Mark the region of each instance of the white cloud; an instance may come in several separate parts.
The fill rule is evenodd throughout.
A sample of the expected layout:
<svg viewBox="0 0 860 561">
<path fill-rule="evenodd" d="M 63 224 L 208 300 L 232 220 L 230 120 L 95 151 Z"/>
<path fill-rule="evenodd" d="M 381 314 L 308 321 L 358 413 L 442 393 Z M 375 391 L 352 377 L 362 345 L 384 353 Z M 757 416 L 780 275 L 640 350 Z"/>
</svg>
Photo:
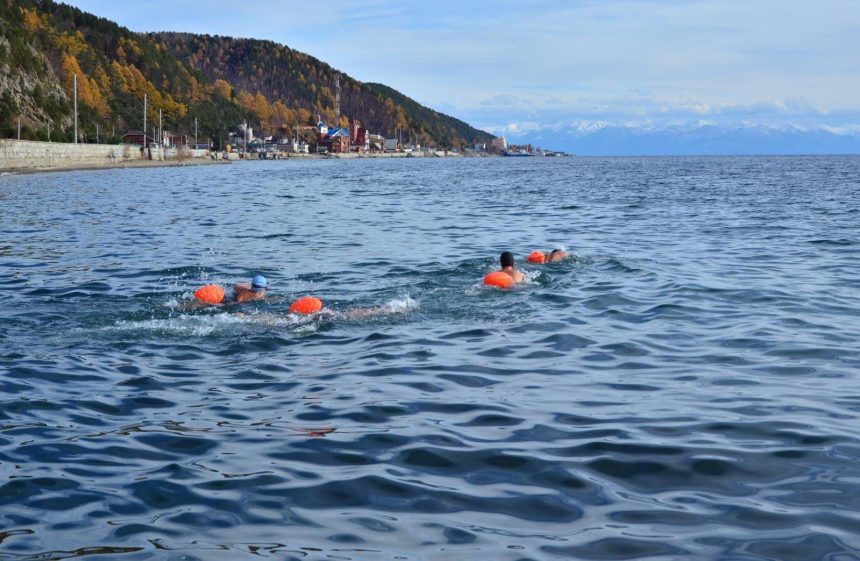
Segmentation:
<svg viewBox="0 0 860 561">
<path fill-rule="evenodd" d="M 662 123 L 681 118 L 706 118 L 726 122 L 760 119 L 764 122 L 817 122 L 839 127 L 860 110 L 860 3 L 842 0 L 758 0 L 754 2 L 641 0 L 559 2 L 499 0 L 415 2 L 398 3 L 368 0 L 334 3 L 276 3 L 257 10 L 236 10 L 234 3 L 221 0 L 201 4 L 187 0 L 151 0 L 145 4 L 99 0 L 72 0 L 73 4 L 141 30 L 168 29 L 272 39 L 316 56 L 360 80 L 384 82 L 428 106 L 439 108 L 475 124 L 534 122 L 546 126 L 578 118 L 616 122 L 653 119 Z"/>
</svg>

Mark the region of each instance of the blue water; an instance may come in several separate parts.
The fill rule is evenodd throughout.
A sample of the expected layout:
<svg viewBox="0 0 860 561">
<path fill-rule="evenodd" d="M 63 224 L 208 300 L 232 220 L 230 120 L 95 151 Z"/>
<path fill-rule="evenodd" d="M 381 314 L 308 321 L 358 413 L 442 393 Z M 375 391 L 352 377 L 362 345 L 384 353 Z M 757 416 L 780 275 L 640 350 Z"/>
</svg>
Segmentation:
<svg viewBox="0 0 860 561">
<path fill-rule="evenodd" d="M 0 185 L 0 559 L 201 559 L 473 560 L 614 559 L 848 560 L 860 554 L 860 157 L 805 158 L 463 159 L 244 162 L 230 165 L 3 176 Z M 183 311 L 183 303 L 201 283 L 229 284 L 259 272 L 271 280 L 270 301 L 228 310 Z M 515 252 L 529 280 L 511 292 L 485 289 L 479 281 L 504 249 Z M 308 319 L 287 315 L 290 300 L 308 293 L 320 297 L 334 314 Z M 527 252 L 565 246 L 576 259 L 546 266 L 524 264 Z M 352 317 L 348 310 L 379 306 L 376 316 Z"/>
</svg>

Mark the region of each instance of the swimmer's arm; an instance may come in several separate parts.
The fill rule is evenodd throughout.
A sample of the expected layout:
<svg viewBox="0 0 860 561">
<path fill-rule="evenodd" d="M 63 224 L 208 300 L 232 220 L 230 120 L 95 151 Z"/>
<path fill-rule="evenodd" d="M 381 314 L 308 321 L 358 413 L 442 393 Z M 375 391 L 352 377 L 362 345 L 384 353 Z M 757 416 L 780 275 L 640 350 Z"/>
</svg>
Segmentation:
<svg viewBox="0 0 860 561">
<path fill-rule="evenodd" d="M 181 311 L 192 311 L 204 308 L 215 307 L 220 307 L 224 305 L 223 303 L 214 304 L 206 303 L 196 299 L 192 299 L 184 302 L 177 307 Z"/>
<path fill-rule="evenodd" d="M 369 308 L 357 308 L 340 312 L 341 316 L 350 319 L 359 319 L 376 316 L 386 312 L 382 307 L 371 307 Z"/>
</svg>

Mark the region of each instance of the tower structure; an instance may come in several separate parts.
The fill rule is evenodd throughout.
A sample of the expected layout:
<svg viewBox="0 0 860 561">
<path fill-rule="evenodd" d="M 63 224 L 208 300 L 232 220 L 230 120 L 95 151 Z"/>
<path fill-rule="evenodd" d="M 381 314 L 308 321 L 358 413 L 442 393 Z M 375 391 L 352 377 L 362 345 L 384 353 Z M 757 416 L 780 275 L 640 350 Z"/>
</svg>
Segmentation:
<svg viewBox="0 0 860 561">
<path fill-rule="evenodd" d="M 336 127 L 340 125 L 339 124 L 341 113 L 341 89 L 339 77 L 337 75 L 335 87 L 336 88 L 335 107 L 336 112 L 335 117 L 335 123 L 332 125 Z"/>
</svg>

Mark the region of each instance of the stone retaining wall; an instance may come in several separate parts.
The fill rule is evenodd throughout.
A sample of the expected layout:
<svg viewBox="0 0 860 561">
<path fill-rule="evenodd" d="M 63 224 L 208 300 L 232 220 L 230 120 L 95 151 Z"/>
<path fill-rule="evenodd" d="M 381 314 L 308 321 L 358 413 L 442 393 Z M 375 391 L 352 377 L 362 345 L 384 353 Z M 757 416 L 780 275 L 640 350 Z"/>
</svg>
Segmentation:
<svg viewBox="0 0 860 561">
<path fill-rule="evenodd" d="M 174 159 L 180 156 L 197 157 L 205 157 L 209 153 L 204 150 L 188 150 L 180 154 L 174 149 L 151 148 L 151 155 L 144 156 L 140 146 L 134 145 L 81 144 L 48 142 L 6 140 L 0 140 L 0 171 L 58 169 L 84 167 L 104 167 L 136 160 L 147 159 L 157 160 Z"/>
</svg>

